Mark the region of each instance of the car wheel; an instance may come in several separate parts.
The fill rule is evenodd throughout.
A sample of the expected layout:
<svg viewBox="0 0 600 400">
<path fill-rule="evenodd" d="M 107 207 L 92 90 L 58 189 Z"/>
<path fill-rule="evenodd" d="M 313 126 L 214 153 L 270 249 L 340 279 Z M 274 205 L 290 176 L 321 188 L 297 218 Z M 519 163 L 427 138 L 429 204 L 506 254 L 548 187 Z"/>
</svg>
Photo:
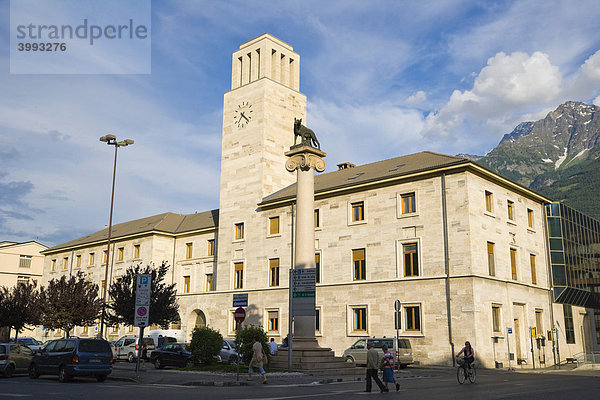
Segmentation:
<svg viewBox="0 0 600 400">
<path fill-rule="evenodd" d="M 16 367 L 12 364 L 11 364 L 7 366 L 3 374 L 4 377 L 6 378 L 10 378 L 14 372 L 15 368 Z"/>
<path fill-rule="evenodd" d="M 354 358 L 350 356 L 346 357 L 346 362 L 350 364 L 354 364 L 355 362 Z"/>
<path fill-rule="evenodd" d="M 162 369 L 163 367 L 162 362 L 161 364 L 160 358 L 157 357 L 154 362 L 154 365 L 156 369 Z"/>
<path fill-rule="evenodd" d="M 39 370 L 36 364 L 32 363 L 33 364 L 30 364 L 28 371 L 30 379 L 35 379 L 39 378 L 40 375 Z"/>
<path fill-rule="evenodd" d="M 230 356 L 229 360 L 228 361 L 229 364 L 236 365 L 237 363 L 237 357 L 235 356 Z"/>
<path fill-rule="evenodd" d="M 96 376 L 97 381 L 100 382 L 104 382 L 106 380 L 107 376 L 105 375 L 100 375 Z"/>
<path fill-rule="evenodd" d="M 135 360 L 134 354 L 133 353 L 129 353 L 127 359 L 129 363 L 133 363 Z"/>
<path fill-rule="evenodd" d="M 59 370 L 58 380 L 62 383 L 67 382 L 69 381 L 71 377 L 68 374 L 64 366 L 61 366 Z"/>
<path fill-rule="evenodd" d="M 185 367 L 190 368 L 194 366 L 194 364 L 192 360 L 190 359 L 189 358 L 186 362 Z"/>
</svg>

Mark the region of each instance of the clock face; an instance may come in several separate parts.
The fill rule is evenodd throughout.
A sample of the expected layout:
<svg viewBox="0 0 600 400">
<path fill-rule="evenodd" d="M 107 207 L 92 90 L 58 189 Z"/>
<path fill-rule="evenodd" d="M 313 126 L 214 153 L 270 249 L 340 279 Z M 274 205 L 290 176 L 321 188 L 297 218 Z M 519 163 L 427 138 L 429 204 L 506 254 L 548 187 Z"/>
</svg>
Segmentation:
<svg viewBox="0 0 600 400">
<path fill-rule="evenodd" d="M 248 125 L 252 119 L 252 105 L 247 102 L 242 102 L 237 108 L 234 113 L 234 123 L 238 128 L 242 128 Z"/>
</svg>

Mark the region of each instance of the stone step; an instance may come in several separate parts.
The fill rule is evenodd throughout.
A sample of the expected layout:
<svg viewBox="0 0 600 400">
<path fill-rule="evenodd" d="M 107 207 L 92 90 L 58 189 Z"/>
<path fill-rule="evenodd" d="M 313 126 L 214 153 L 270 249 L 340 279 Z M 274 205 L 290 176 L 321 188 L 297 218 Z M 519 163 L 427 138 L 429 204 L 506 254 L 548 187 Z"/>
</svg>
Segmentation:
<svg viewBox="0 0 600 400">
<path fill-rule="evenodd" d="M 343 362 L 339 362 L 335 361 L 331 362 L 306 362 L 294 361 L 292 364 L 292 368 L 296 370 L 302 370 L 325 369 L 337 370 L 346 369 L 353 369 L 353 365 Z M 283 363 L 277 362 L 270 362 L 268 366 L 270 368 L 284 369 L 287 368 L 287 362 Z"/>
</svg>

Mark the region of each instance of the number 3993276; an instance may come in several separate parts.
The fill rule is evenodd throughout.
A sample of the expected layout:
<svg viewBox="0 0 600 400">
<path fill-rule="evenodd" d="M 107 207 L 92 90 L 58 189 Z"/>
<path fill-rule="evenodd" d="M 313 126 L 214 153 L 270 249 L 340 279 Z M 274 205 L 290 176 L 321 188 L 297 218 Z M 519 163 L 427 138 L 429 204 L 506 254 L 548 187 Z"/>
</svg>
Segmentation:
<svg viewBox="0 0 600 400">
<path fill-rule="evenodd" d="M 56 43 L 49 42 L 35 43 L 37 42 L 32 43 L 24 42 L 18 42 L 17 47 L 18 51 L 37 51 L 44 52 L 42 51 L 50 52 L 54 51 L 55 52 L 60 51 L 64 52 L 67 48 L 66 43 L 62 43 L 54 42 Z"/>
</svg>

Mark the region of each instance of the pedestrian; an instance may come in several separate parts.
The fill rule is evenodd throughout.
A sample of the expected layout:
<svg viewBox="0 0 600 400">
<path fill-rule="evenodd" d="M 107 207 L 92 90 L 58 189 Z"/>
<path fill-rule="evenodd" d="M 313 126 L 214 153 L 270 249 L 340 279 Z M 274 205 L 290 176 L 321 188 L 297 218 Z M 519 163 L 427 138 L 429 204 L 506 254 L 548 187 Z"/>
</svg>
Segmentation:
<svg viewBox="0 0 600 400">
<path fill-rule="evenodd" d="M 274 340 L 274 338 L 271 338 L 270 340 L 269 347 L 271 356 L 272 355 L 276 354 L 278 348 L 277 344 Z"/>
<path fill-rule="evenodd" d="M 267 384 L 267 379 L 265 371 L 263 367 L 263 363 L 266 358 L 263 350 L 262 345 L 258 336 L 254 336 L 254 342 L 252 348 L 253 353 L 248 370 L 249 375 L 247 380 L 252 382 L 253 367 L 259 369 L 259 371 L 263 377 L 263 384 Z"/>
<path fill-rule="evenodd" d="M 372 382 L 372 378 L 380 389 L 382 393 L 386 391 L 385 387 L 381 381 L 378 376 L 379 354 L 376 349 L 373 348 L 371 342 L 367 342 L 367 353 L 366 388 L 365 392 L 371 392 Z"/>
<path fill-rule="evenodd" d="M 383 380 L 385 383 L 385 391 L 387 392 L 389 391 L 388 387 L 388 383 L 395 383 L 396 391 L 399 391 L 400 385 L 395 381 L 393 369 L 394 367 L 394 358 L 388 350 L 387 345 L 383 345 L 382 349 L 384 354 L 381 364 L 383 372 Z"/>
</svg>

